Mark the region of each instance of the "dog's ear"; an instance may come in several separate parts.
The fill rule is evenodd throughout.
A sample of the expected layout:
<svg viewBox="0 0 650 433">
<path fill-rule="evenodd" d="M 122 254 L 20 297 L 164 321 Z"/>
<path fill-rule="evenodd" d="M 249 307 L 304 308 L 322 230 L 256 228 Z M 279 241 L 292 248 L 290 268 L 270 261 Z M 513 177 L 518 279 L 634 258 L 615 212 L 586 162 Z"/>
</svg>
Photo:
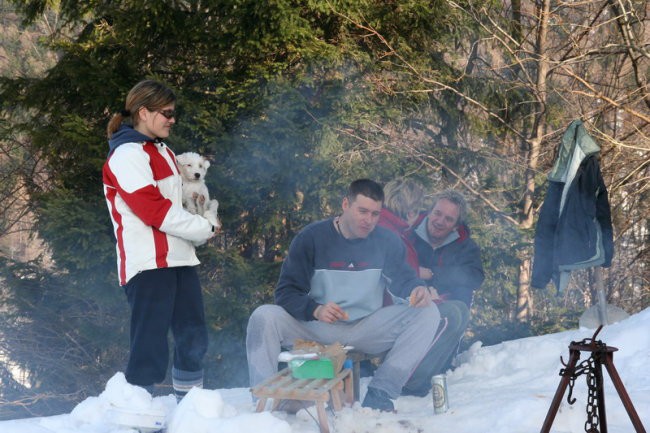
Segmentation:
<svg viewBox="0 0 650 433">
<path fill-rule="evenodd" d="M 208 160 L 204 158 L 203 162 L 203 166 L 206 170 L 210 167 L 210 163 L 209 160 Z"/>
</svg>

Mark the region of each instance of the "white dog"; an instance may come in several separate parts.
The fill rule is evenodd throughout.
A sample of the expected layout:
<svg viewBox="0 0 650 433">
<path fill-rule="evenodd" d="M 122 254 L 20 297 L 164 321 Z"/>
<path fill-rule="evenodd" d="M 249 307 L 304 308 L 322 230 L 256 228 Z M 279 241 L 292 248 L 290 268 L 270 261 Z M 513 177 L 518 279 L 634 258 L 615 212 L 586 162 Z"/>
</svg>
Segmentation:
<svg viewBox="0 0 650 433">
<path fill-rule="evenodd" d="M 193 152 L 188 152 L 175 156 L 178 163 L 183 180 L 182 190 L 183 190 L 182 200 L 183 206 L 188 212 L 201 215 L 207 219 L 216 228 L 220 228 L 221 224 L 218 215 L 218 208 L 219 204 L 216 199 L 210 199 L 209 192 L 204 180 L 207 170 L 210 166 L 210 162 L 202 156 Z"/>
</svg>

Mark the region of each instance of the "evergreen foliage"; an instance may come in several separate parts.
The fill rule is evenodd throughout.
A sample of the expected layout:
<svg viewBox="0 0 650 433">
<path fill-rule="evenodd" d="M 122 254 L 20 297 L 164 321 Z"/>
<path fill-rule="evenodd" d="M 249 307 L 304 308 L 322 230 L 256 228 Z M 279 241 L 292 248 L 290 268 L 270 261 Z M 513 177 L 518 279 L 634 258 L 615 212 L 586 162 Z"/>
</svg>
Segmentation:
<svg viewBox="0 0 650 433">
<path fill-rule="evenodd" d="M 34 229 L 45 241 L 54 266 L 3 259 L 0 291 L 4 304 L 0 351 L 28 373 L 23 384 L 15 379 L 5 364 L 0 363 L 3 399 L 26 395 L 43 402 L 42 394 L 70 394 L 69 404 L 96 393 L 109 377 L 123 367 L 128 345 L 128 309 L 116 277 L 113 233 L 102 192 L 101 170 L 108 150 L 105 129 L 112 114 L 120 110 L 128 90 L 144 77 L 161 80 L 176 90 L 178 119 L 168 143 L 175 152 L 195 151 L 211 158 L 207 181 L 212 197 L 219 199 L 223 233 L 198 251 L 211 342 L 206 360 L 206 387 L 247 386 L 244 343 L 247 318 L 256 306 L 269 302 L 289 241 L 307 223 L 337 213 L 348 182 L 366 176 L 384 183 L 396 177 L 416 177 L 431 192 L 451 186 L 465 192 L 473 206 L 469 223 L 482 251 L 487 279 L 475 296 L 471 328 L 463 346 L 481 339 L 485 344 L 574 326 L 585 304 L 579 292 L 533 294 L 537 314 L 524 323 L 516 319 L 520 263 L 531 255 L 533 230 L 519 225 L 525 193 L 531 193 L 536 207 L 543 198 L 544 170 L 530 168 L 530 142 L 537 117 L 534 43 L 513 31 L 513 38 L 501 31 L 528 24 L 532 36 L 536 23 L 515 23 L 501 1 L 278 0 L 130 1 L 29 0 L 12 2 L 27 27 L 49 13 L 58 18 L 42 40 L 40 60 L 56 52 L 57 62 L 40 73 L 24 73 L 14 60 L 0 79 L 0 142 L 24 143 L 8 160 L 0 159 L 0 178 L 25 185 L 34 215 Z M 555 90 L 545 105 L 546 134 L 539 166 L 549 167 L 557 132 L 576 114 L 566 102 L 573 96 Z M 638 292 L 633 308 L 645 308 L 649 303 L 647 276 L 618 278 L 619 287 Z M 647 225 L 623 238 L 642 252 L 622 262 L 637 266 L 648 253 Z M 643 216 L 643 196 L 623 203 L 614 217 Z M 66 409 L 46 405 L 31 407 L 42 414 Z M 498 48 L 499 38 L 516 45 L 512 50 Z M 529 191 L 525 181 L 532 170 L 536 189 Z M 11 184 L 1 184 L 1 195 Z"/>
<path fill-rule="evenodd" d="M 0 263 L 3 277 L 1 288 L 3 304 L 8 307 L 3 312 L 2 337 L 0 341 L 0 353 L 11 360 L 14 371 L 3 376 L 2 396 L 8 401 L 22 400 L 25 404 L 16 406 L 6 405 L 0 414 L 1 418 L 13 418 L 42 413 L 59 413 L 70 409 L 81 400 L 98 392 L 105 384 L 107 371 L 120 371 L 127 359 L 123 348 L 128 339 L 128 307 L 117 290 L 108 291 L 89 281 L 44 271 L 38 263 L 13 263 L 2 259 Z M 24 377 L 16 377 L 17 370 Z"/>
</svg>

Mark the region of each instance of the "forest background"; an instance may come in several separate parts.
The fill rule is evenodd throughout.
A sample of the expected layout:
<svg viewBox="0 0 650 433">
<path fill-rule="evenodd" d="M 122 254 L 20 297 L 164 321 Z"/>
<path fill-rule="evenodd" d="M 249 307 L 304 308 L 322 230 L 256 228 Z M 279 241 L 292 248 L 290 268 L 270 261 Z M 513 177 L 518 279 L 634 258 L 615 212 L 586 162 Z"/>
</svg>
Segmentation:
<svg viewBox="0 0 650 433">
<path fill-rule="evenodd" d="M 0 419 L 65 412 L 89 395 L 96 395 L 115 372 L 123 369 L 128 348 L 128 307 L 117 283 L 113 234 L 102 192 L 101 167 L 107 155 L 105 128 L 111 114 L 122 109 L 125 96 L 134 83 L 146 77 L 161 80 L 177 90 L 179 116 L 168 144 L 178 153 L 195 150 L 212 161 L 207 180 L 212 196 L 218 198 L 224 227 L 217 238 L 199 250 L 211 346 L 206 359 L 206 387 L 215 388 L 247 386 L 244 345 L 246 322 L 253 308 L 271 300 L 281 261 L 294 234 L 309 222 L 338 213 L 345 186 L 355 178 L 370 177 L 383 183 L 404 176 L 420 180 L 431 193 L 449 186 L 462 191 L 471 203 L 470 225 L 481 248 L 487 277 L 474 299 L 471 324 L 462 347 L 479 340 L 485 344 L 576 327 L 581 313 L 593 303 L 595 290 L 593 270 L 575 271 L 567 291 L 529 288 L 535 221 L 546 190 L 546 178 L 564 131 L 572 120 L 580 118 L 601 147 L 600 162 L 611 204 L 616 252 L 612 266 L 604 271 L 607 300 L 632 314 L 650 306 L 649 236 L 650 120 L 650 53 L 649 4 L 644 0 L 563 1 L 337 0 L 128 0 L 107 2 L 100 0 L 0 0 L 0 317 Z"/>
</svg>

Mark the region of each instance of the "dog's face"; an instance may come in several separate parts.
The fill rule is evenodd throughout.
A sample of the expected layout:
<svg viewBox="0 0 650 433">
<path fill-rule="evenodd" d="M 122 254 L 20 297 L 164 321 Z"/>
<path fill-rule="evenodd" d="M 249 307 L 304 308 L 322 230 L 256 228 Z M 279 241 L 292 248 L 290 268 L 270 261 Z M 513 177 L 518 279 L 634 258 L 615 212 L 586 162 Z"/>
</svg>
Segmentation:
<svg viewBox="0 0 650 433">
<path fill-rule="evenodd" d="M 193 152 L 187 152 L 176 156 L 177 161 L 182 175 L 184 179 L 190 182 L 201 182 L 204 180 L 206 172 L 210 165 L 210 162 L 200 155 Z"/>
</svg>

